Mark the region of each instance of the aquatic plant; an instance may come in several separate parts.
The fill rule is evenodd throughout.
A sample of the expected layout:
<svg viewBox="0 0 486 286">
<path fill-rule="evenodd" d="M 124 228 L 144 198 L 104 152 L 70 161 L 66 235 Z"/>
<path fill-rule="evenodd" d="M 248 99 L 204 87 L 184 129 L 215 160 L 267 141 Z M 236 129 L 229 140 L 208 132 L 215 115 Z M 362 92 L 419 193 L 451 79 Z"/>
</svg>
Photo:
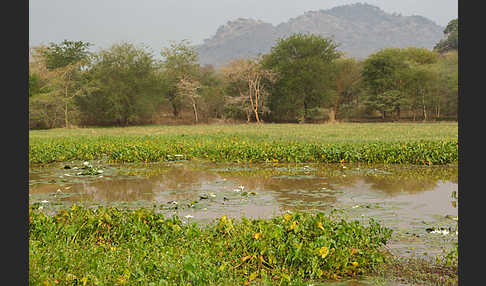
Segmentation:
<svg viewBox="0 0 486 286">
<path fill-rule="evenodd" d="M 211 135 L 203 136 L 191 136 L 173 135 L 171 136 L 112 136 L 90 137 L 83 136 L 73 137 L 34 138 L 29 141 L 29 163 L 38 164 L 76 160 L 86 160 L 101 159 L 113 162 L 149 162 L 199 159 L 217 162 L 312 162 L 335 163 L 354 162 L 377 163 L 429 165 L 441 165 L 453 163 L 457 163 L 458 155 L 458 140 L 426 141 L 358 143 L 339 143 L 331 144 L 323 142 L 288 141 L 287 140 L 271 141 L 261 138 L 250 139 Z"/>
<path fill-rule="evenodd" d="M 33 205 L 29 209 L 29 284 L 36 285 L 72 284 L 103 285 L 125 284 L 164 285 L 181 285 L 248 284 L 252 281 L 298 285 L 305 281 L 333 279 L 358 276 L 368 273 L 385 262 L 385 256 L 380 249 L 391 236 L 391 231 L 371 219 L 367 226 L 355 221 L 348 221 L 324 214 L 289 213 L 269 219 L 235 219 L 225 216 L 203 226 L 188 222 L 176 216 L 168 218 L 149 209 L 123 210 L 111 207 L 90 208 L 74 205 L 69 209 L 63 209 L 52 215 L 47 215 Z"/>
</svg>

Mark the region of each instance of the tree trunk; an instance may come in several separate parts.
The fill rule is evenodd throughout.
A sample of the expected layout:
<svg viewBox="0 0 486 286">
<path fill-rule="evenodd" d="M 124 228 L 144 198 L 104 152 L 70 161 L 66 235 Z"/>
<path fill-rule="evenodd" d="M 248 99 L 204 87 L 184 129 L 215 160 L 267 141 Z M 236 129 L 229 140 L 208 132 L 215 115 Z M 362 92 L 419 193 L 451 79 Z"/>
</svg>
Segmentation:
<svg viewBox="0 0 486 286">
<path fill-rule="evenodd" d="M 198 123 L 198 116 L 196 103 L 193 101 L 193 109 L 195 118 L 195 122 Z"/>
<path fill-rule="evenodd" d="M 179 115 L 179 111 L 177 107 L 175 102 L 171 102 L 171 103 L 173 110 L 173 114 L 176 119 Z"/>
<path fill-rule="evenodd" d="M 427 121 L 426 105 L 425 104 L 425 92 L 422 91 L 422 97 L 423 113 L 423 121 Z"/>
<path fill-rule="evenodd" d="M 68 128 L 68 103 L 66 100 L 65 105 L 65 128 Z"/>
<path fill-rule="evenodd" d="M 330 111 L 329 116 L 329 120 L 332 124 L 333 123 L 336 121 L 337 111 L 338 113 L 339 101 L 339 96 L 335 101 L 333 106 L 331 110 Z"/>
<path fill-rule="evenodd" d="M 65 90 L 65 128 L 68 128 L 68 89 L 66 85 Z"/>
<path fill-rule="evenodd" d="M 329 112 L 329 121 L 330 123 L 334 123 L 336 119 L 334 108 L 331 108 Z"/>
</svg>

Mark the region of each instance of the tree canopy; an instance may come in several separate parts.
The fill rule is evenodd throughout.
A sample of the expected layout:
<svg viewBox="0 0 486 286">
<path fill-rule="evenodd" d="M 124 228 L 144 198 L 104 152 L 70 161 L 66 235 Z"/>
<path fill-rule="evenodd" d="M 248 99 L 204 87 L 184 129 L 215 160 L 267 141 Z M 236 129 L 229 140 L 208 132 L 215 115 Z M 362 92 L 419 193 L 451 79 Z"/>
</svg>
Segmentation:
<svg viewBox="0 0 486 286">
<path fill-rule="evenodd" d="M 459 22 L 457 18 L 452 20 L 451 20 L 446 27 L 443 32 L 445 34 L 446 38 L 438 42 L 434 48 L 434 50 L 438 51 L 440 53 L 444 53 L 453 50 L 458 50 L 459 42 L 458 38 L 459 28 Z"/>
<path fill-rule="evenodd" d="M 263 66 L 268 69 L 273 70 L 276 74 L 276 79 L 271 89 L 271 94 L 269 97 L 269 107 L 272 118 L 278 121 L 295 121 L 304 122 L 309 119 L 313 108 L 318 108 L 328 96 L 333 84 L 333 74 L 332 65 L 333 61 L 342 55 L 337 51 L 337 45 L 330 39 L 311 34 L 295 34 L 287 38 L 279 39 L 277 43 L 271 50 L 269 54 L 263 57 Z"/>
<path fill-rule="evenodd" d="M 138 48 L 130 43 L 114 44 L 110 49 L 102 51 L 95 56 L 85 79 L 89 82 L 89 88 L 85 95 L 77 98 L 77 102 L 83 114 L 83 121 L 105 125 L 124 125 L 140 123 L 151 117 L 160 99 L 158 82 L 155 75 L 156 65 L 152 55 L 142 48 Z"/>
</svg>

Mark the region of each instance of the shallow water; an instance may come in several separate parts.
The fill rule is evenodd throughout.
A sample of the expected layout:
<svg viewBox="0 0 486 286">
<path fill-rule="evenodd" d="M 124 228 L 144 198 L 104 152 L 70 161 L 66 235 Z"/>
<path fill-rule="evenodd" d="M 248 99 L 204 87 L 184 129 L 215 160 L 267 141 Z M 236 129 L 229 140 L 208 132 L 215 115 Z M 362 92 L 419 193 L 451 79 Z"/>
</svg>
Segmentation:
<svg viewBox="0 0 486 286">
<path fill-rule="evenodd" d="M 81 175 L 82 162 L 68 162 L 41 167 L 31 167 L 29 174 L 29 188 L 30 202 L 49 209 L 77 203 L 92 205 L 108 205 L 120 207 L 155 207 L 157 211 L 181 216 L 187 221 L 206 223 L 219 216 L 258 218 L 279 215 L 287 211 L 335 211 L 344 217 L 366 221 L 371 217 L 394 230 L 393 238 L 387 246 L 392 253 L 403 256 L 416 255 L 434 255 L 440 253 L 442 248 L 451 246 L 458 239 L 453 228 L 458 214 L 457 208 L 451 194 L 458 191 L 457 176 L 457 166 L 432 166 L 341 164 L 236 164 L 180 161 L 144 164 L 125 164 L 111 165 L 100 162 L 90 162 L 94 169 L 103 171 L 97 174 Z M 426 229 L 432 227 L 452 228 L 448 235 L 429 233 Z"/>
</svg>

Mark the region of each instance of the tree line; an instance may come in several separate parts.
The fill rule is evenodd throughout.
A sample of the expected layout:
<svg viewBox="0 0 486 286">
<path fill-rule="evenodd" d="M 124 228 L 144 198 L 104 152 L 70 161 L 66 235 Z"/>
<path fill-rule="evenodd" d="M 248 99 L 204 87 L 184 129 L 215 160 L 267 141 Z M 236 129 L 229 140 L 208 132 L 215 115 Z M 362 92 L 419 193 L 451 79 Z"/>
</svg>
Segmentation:
<svg viewBox="0 0 486 286">
<path fill-rule="evenodd" d="M 433 50 L 413 47 L 383 49 L 362 60 L 348 58 L 337 50 L 337 45 L 331 39 L 310 34 L 296 34 L 278 40 L 268 53 L 252 59 L 236 59 L 218 68 L 198 65 L 198 53 L 188 41 L 174 42 L 160 51 L 161 61 L 147 48 L 126 42 L 115 44 L 98 52 L 89 52 L 90 43 L 79 41 L 65 41 L 31 48 L 29 58 L 29 125 L 31 129 L 94 125 L 101 126 L 120 126 L 177 122 L 181 123 L 236 122 L 310 122 L 368 120 L 457 120 L 458 84 L 457 19 L 451 21 L 443 32 L 448 38 L 438 43 Z"/>
</svg>

